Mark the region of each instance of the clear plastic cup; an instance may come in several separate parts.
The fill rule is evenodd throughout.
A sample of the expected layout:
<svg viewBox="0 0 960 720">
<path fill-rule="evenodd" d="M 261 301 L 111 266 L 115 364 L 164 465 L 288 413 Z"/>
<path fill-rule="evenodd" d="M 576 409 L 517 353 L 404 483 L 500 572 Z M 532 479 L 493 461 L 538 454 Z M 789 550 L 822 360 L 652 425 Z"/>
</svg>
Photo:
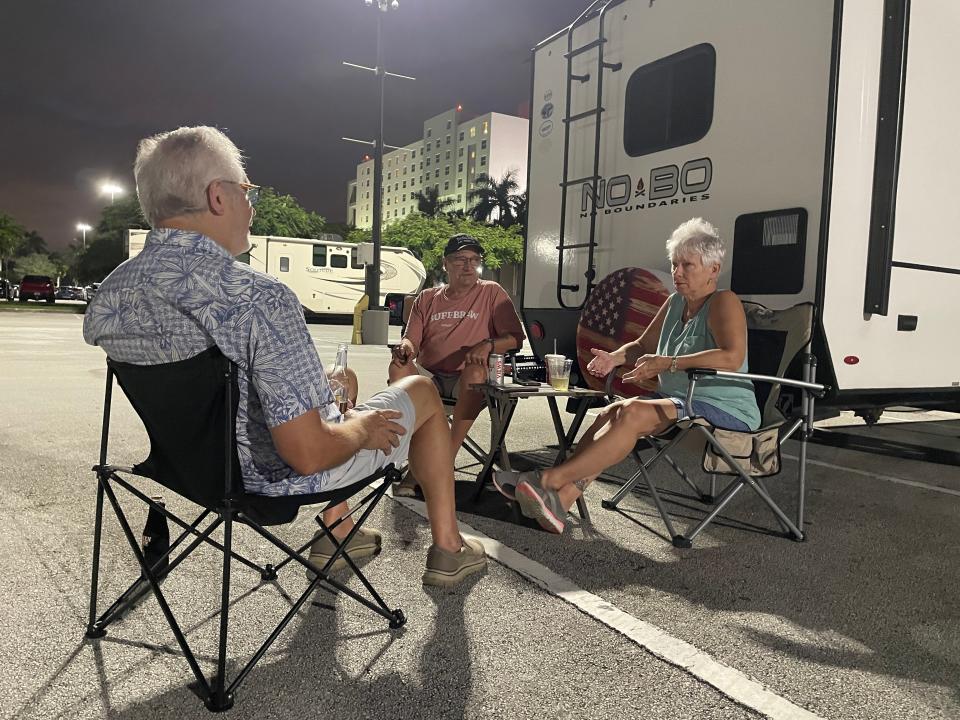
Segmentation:
<svg viewBox="0 0 960 720">
<path fill-rule="evenodd" d="M 562 367 L 562 363 L 566 360 L 565 356 L 558 354 L 545 354 L 544 359 L 546 370 L 546 379 L 549 384 L 551 376 L 551 367 L 553 366 Z"/>
<path fill-rule="evenodd" d="M 549 377 L 550 384 L 553 389 L 566 392 L 569 388 L 569 379 L 573 363 L 573 360 L 561 356 L 559 360 L 555 359 L 547 365 L 550 368 Z"/>
</svg>

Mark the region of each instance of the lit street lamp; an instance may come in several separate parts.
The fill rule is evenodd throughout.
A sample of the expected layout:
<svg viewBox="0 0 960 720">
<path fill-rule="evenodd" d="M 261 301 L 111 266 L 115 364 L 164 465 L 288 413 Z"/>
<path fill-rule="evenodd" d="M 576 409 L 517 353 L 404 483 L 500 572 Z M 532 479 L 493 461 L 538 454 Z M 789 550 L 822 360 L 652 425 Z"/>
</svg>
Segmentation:
<svg viewBox="0 0 960 720">
<path fill-rule="evenodd" d="M 76 229 L 82 233 L 82 237 L 83 247 L 85 251 L 86 245 L 86 233 L 93 229 L 90 225 L 81 222 L 77 224 Z"/>
<path fill-rule="evenodd" d="M 351 138 L 342 139 L 374 146 L 374 154 L 373 223 L 371 240 L 373 247 L 373 262 L 366 266 L 365 281 L 365 292 L 369 298 L 371 308 L 378 307 L 380 303 L 380 278 L 382 219 L 382 181 L 383 151 L 384 147 L 397 148 L 384 145 L 384 81 L 386 76 L 412 80 L 416 78 L 385 71 L 383 60 L 382 39 L 382 16 L 390 10 L 396 10 L 400 7 L 398 0 L 364 0 L 365 6 L 377 8 L 377 43 L 376 48 L 377 56 L 376 67 L 372 68 L 347 62 L 342 63 L 347 66 L 376 73 L 379 83 L 379 120 L 376 140 L 370 142 Z"/>
<path fill-rule="evenodd" d="M 110 181 L 103 183 L 100 187 L 100 193 L 103 195 L 109 195 L 111 206 L 114 202 L 116 195 L 121 195 L 124 193 L 124 189 L 120 186 Z"/>
</svg>

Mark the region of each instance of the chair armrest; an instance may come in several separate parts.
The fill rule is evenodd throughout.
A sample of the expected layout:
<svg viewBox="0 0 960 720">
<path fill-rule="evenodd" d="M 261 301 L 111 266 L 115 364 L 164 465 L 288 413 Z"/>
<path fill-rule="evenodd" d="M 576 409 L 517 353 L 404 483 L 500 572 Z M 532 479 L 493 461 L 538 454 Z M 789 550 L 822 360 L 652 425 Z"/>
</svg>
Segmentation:
<svg viewBox="0 0 960 720">
<path fill-rule="evenodd" d="M 780 384 L 784 386 L 797 388 L 808 392 L 821 399 L 830 388 L 827 385 L 773 376 L 719 370 L 712 368 L 691 368 L 686 371 L 689 380 L 693 381 L 705 377 L 718 377 L 734 379 L 742 379 L 773 384 Z"/>
</svg>

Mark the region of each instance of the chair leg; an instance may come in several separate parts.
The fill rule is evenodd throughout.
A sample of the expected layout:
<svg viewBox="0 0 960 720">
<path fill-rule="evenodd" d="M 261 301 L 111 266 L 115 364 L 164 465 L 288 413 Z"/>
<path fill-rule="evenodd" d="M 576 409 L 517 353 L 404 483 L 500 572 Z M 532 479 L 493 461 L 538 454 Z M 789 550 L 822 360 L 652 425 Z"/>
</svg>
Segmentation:
<svg viewBox="0 0 960 720">
<path fill-rule="evenodd" d="M 219 712 L 226 711 L 233 707 L 234 701 L 233 694 L 226 692 L 225 685 L 229 603 L 230 599 L 230 582 L 233 518 L 232 510 L 228 507 L 224 515 L 223 523 L 224 527 L 223 542 L 224 549 L 223 556 L 222 585 L 218 652 L 217 673 L 215 678 L 213 691 L 205 701 L 207 708 L 212 711 Z"/>
<path fill-rule="evenodd" d="M 104 494 L 102 482 L 104 482 L 98 470 L 98 482 L 95 519 L 93 552 L 92 559 L 90 601 L 88 625 L 85 634 L 87 638 L 94 639 L 101 638 L 106 635 L 106 630 L 95 625 L 98 590 L 99 562 L 100 557 L 103 511 L 103 502 Z"/>
</svg>

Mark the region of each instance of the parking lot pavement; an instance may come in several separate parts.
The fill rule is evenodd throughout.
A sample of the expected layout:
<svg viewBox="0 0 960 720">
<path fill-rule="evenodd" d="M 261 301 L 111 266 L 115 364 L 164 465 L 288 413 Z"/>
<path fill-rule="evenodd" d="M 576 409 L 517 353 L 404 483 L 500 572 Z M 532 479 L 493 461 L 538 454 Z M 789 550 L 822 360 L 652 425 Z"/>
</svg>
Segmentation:
<svg viewBox="0 0 960 720">
<path fill-rule="evenodd" d="M 761 532 L 772 520 L 744 490 L 725 514 L 726 522 L 704 532 L 694 550 L 678 551 L 663 541 L 652 505 L 640 496 L 627 500 L 625 513 L 604 511 L 598 504 L 615 486 L 600 482 L 587 493 L 595 525 L 557 538 L 525 526 L 464 511 L 460 519 L 500 559 L 472 586 L 448 591 L 425 590 L 419 582 L 430 534 L 417 502 L 387 500 L 373 520 L 385 533 L 385 552 L 365 564 L 371 578 L 410 619 L 402 632 L 392 633 L 368 612 L 323 595 L 284 633 L 240 691 L 233 717 L 570 717 L 747 718 L 766 713 L 775 717 L 922 718 L 959 717 L 960 606 L 956 600 L 960 488 L 957 469 L 813 446 L 808 499 L 808 542 L 796 543 Z M 94 489 L 89 467 L 96 458 L 104 378 L 103 353 L 82 343 L 79 316 L 19 313 L 0 316 L 0 518 L 0 599 L 6 608 L 7 631 L 0 641 L 0 706 L 4 717 L 200 717 L 207 714 L 187 686 L 191 676 L 153 600 L 148 600 L 99 642 L 84 641 Z M 214 653 L 217 558 L 205 552 L 163 583 L 173 606 L 185 612 L 190 635 L 209 651 L 200 659 L 208 670 Z M 296 573 L 253 591 L 255 579 L 236 572 L 231 649 L 250 654 L 257 634 L 284 610 L 281 592 L 301 587 Z M 522 402 L 511 432 L 511 449 L 536 458 L 550 439 L 547 407 Z M 111 461 L 136 460 L 146 453 L 146 438 L 129 406 L 117 402 Z M 136 574 L 115 522 L 108 522 L 102 573 L 106 597 Z M 354 347 L 349 359 L 361 378 L 362 398 L 385 385 L 385 348 Z M 349 339 L 349 326 L 309 326 L 323 359 L 330 362 L 337 342 Z M 283 536 L 300 541 L 313 531 L 312 517 L 304 512 Z M 682 517 L 694 517 L 698 504 L 671 496 L 671 506 Z M 788 478 L 781 475 L 770 489 L 792 509 Z M 265 560 L 266 548 L 242 533 L 241 548 Z M 896 481 L 923 480 L 922 488 Z"/>
</svg>

